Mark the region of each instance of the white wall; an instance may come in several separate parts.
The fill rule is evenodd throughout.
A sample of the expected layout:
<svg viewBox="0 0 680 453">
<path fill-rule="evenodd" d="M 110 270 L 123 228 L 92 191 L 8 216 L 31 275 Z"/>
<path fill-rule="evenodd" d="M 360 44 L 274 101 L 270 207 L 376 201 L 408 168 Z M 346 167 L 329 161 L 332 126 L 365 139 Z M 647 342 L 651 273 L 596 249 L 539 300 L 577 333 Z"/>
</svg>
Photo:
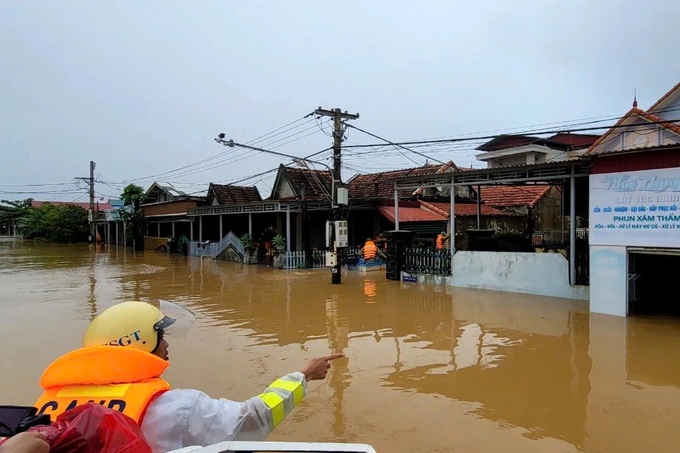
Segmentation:
<svg viewBox="0 0 680 453">
<path fill-rule="evenodd" d="M 584 300 L 589 300 L 589 288 L 585 286 L 570 286 L 569 281 L 569 262 L 563 255 L 555 253 L 482 252 L 474 251 L 457 251 L 454 256 L 453 263 L 453 275 L 450 282 L 454 286 L 494 290 Z"/>
<path fill-rule="evenodd" d="M 628 306 L 627 295 L 628 287 L 627 264 L 627 252 L 625 246 L 590 246 L 590 311 L 594 313 L 606 314 L 618 316 L 626 316 Z"/>
</svg>

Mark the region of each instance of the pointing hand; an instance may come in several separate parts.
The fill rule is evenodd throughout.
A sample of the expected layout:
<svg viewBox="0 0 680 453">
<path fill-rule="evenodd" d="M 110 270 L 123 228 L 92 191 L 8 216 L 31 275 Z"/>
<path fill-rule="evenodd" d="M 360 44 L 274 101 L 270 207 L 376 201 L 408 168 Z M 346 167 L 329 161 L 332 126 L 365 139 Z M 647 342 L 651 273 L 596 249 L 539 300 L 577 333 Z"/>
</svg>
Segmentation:
<svg viewBox="0 0 680 453">
<path fill-rule="evenodd" d="M 330 367 L 330 361 L 340 358 L 345 357 L 345 355 L 341 353 L 340 353 L 310 359 L 301 371 L 304 374 L 307 381 L 316 380 L 321 380 L 325 378 Z"/>
</svg>

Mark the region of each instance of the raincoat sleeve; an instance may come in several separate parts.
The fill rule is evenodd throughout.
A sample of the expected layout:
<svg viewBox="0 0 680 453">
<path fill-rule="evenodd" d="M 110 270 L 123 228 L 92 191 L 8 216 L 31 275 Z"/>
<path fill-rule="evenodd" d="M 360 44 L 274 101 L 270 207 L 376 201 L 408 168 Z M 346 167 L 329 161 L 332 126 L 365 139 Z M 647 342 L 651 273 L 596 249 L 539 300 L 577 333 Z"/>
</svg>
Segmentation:
<svg viewBox="0 0 680 453">
<path fill-rule="evenodd" d="M 165 451 L 191 445 L 206 445 L 227 441 L 262 441 L 293 409 L 306 395 L 306 381 L 302 373 L 296 372 L 281 377 L 268 386 L 262 393 L 243 402 L 237 402 L 225 399 L 214 399 L 202 392 L 195 390 L 170 390 L 161 395 L 150 404 L 142 423 L 142 430 L 154 451 Z"/>
</svg>

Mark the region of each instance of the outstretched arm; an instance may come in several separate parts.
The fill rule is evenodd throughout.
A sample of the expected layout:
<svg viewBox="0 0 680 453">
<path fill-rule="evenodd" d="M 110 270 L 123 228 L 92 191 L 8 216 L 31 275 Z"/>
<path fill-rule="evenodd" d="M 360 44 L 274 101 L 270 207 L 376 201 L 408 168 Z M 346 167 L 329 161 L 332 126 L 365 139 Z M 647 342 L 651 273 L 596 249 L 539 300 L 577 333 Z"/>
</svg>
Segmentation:
<svg viewBox="0 0 680 453">
<path fill-rule="evenodd" d="M 345 356 L 341 353 L 327 356 L 311 359 L 300 372 L 291 373 L 278 379 L 271 384 L 259 395 L 242 402 L 237 402 L 225 399 L 214 399 L 202 392 L 195 390 L 171 390 L 163 394 L 151 403 L 142 424 L 142 430 L 154 450 L 166 451 L 177 447 L 178 442 L 183 446 L 204 445 L 233 440 L 248 441 L 261 441 L 305 398 L 307 381 L 324 379 L 330 367 L 330 361 Z"/>
</svg>

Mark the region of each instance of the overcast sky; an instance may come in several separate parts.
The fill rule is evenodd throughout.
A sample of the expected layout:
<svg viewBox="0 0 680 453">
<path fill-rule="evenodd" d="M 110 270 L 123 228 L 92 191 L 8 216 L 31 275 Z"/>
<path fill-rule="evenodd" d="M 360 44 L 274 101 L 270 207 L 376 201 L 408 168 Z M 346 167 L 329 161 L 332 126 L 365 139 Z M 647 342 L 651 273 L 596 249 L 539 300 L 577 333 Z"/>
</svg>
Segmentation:
<svg viewBox="0 0 680 453">
<path fill-rule="evenodd" d="M 117 197 L 129 181 L 148 189 L 152 181 L 169 182 L 185 192 L 204 191 L 210 182 L 231 183 L 289 162 L 270 155 L 222 147 L 212 140 L 220 131 L 236 141 L 303 157 L 331 146 L 327 120 L 303 117 L 319 106 L 361 114 L 353 125 L 393 141 L 485 135 L 564 127 L 589 118 L 615 118 L 629 110 L 636 90 L 640 108 L 647 108 L 680 80 L 680 2 L 673 0 L 470 1 L 228 1 L 65 1 L 0 0 L 0 199 L 88 200 L 85 184 L 73 185 L 74 177 L 89 177 L 89 160 L 96 161 L 97 197 Z M 421 155 L 389 147 L 378 149 L 349 148 L 343 152 L 343 180 L 356 173 L 419 166 L 427 160 Z M 474 157 L 480 140 L 463 144 L 415 148 L 433 161 L 452 160 L 460 166 L 483 167 Z M 238 182 L 242 185 L 257 185 L 263 197 L 269 196 L 274 172 Z M 346 145 L 374 143 L 378 140 L 350 128 Z M 331 166 L 330 151 L 316 157 Z"/>
</svg>

